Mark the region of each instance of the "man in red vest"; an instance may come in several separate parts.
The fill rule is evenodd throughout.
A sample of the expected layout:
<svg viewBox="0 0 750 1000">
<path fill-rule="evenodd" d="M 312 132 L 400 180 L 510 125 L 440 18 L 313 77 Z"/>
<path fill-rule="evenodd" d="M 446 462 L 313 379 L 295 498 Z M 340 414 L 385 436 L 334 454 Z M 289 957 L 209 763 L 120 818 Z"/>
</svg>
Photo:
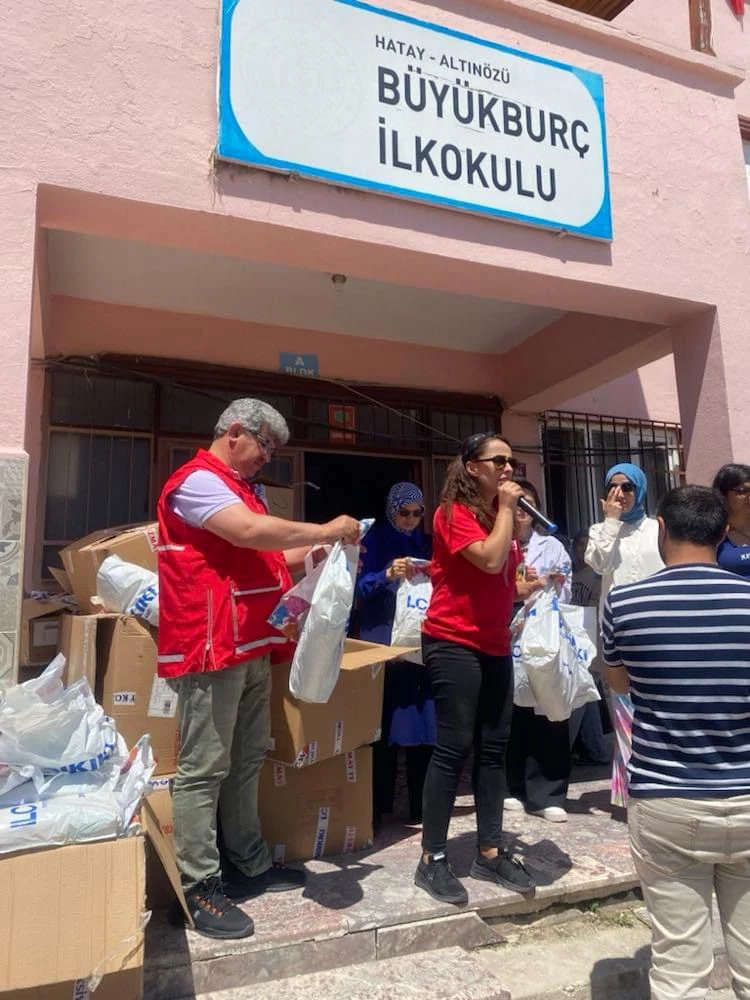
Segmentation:
<svg viewBox="0 0 750 1000">
<path fill-rule="evenodd" d="M 270 626 L 266 619 L 290 585 L 289 566 L 301 565 L 310 547 L 340 539 L 356 544 L 360 527 L 355 519 L 343 515 L 324 525 L 296 522 L 270 516 L 251 480 L 289 438 L 287 423 L 277 411 L 262 401 L 242 398 L 232 403 L 218 419 L 213 443 L 180 468 L 167 480 L 158 503 L 160 608 L 158 674 L 168 679 L 177 692 L 180 747 L 173 797 L 176 854 L 188 904 L 197 931 L 213 938 L 240 938 L 253 934 L 253 920 L 234 904 L 264 892 L 294 888 L 304 884 L 304 872 L 275 866 L 261 832 L 257 806 L 259 776 L 270 735 L 271 658 L 282 658 L 287 639 Z M 217 812 L 221 825 L 223 855 L 230 873 L 224 883 L 217 837 Z"/>
</svg>

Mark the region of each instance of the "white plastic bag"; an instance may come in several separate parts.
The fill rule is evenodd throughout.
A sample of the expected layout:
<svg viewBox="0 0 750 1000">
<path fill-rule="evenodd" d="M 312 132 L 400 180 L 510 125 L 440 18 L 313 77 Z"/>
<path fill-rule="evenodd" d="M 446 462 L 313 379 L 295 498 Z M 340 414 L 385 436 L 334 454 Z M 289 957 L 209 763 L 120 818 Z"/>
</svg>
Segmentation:
<svg viewBox="0 0 750 1000">
<path fill-rule="evenodd" d="M 123 756 L 126 744 L 118 737 L 114 723 L 96 702 L 87 680 L 83 678 L 64 689 L 60 679 L 65 665 L 65 657 L 57 656 L 39 678 L 8 689 L 0 699 L 0 761 L 10 769 L 26 773 L 28 768 L 34 769 L 33 773 L 67 771 L 74 773 L 97 770 L 110 758 Z M 6 789 L 10 787 L 6 776 Z"/>
<path fill-rule="evenodd" d="M 76 773 L 64 772 L 45 778 L 40 787 L 29 781 L 0 797 L 0 854 L 33 848 L 104 839 L 127 834 L 155 766 L 148 736 L 143 736 L 125 757 L 107 762 L 97 771 Z"/>
<path fill-rule="evenodd" d="M 319 577 L 313 596 L 313 600 L 302 630 L 292 663 L 289 685 L 291 695 L 305 702 L 323 703 L 328 701 L 338 678 L 344 643 L 353 600 L 358 558 L 358 547 L 335 543 Z"/>
<path fill-rule="evenodd" d="M 337 682 L 353 600 L 359 560 L 359 546 L 336 542 L 320 571 L 312 598 L 311 606 L 304 623 L 292 662 L 289 683 L 290 694 L 302 701 L 313 703 L 327 703 Z M 371 519 L 360 522 L 360 540 L 373 523 Z"/>
<path fill-rule="evenodd" d="M 591 701 L 599 700 L 599 694 L 588 668 L 596 653 L 596 647 L 581 623 L 577 621 L 574 607 L 567 616 L 565 606 L 561 606 L 556 595 L 550 591 L 545 591 L 528 611 L 520 642 L 520 665 L 526 673 L 536 709 L 552 721 L 562 721 L 569 718 L 575 709 Z"/>
<path fill-rule="evenodd" d="M 526 670 L 523 664 L 521 653 L 521 639 L 527 613 L 531 605 L 527 604 L 520 609 L 514 617 L 510 625 L 514 676 L 514 704 L 519 707 L 535 708 L 536 704 Z"/>
<path fill-rule="evenodd" d="M 158 628 L 159 612 L 159 596 L 158 577 L 156 573 L 132 563 L 123 561 L 120 557 L 113 555 L 107 557 L 102 563 L 97 573 L 97 595 L 106 610 L 140 617 L 153 626 Z"/>
<path fill-rule="evenodd" d="M 405 578 L 401 580 L 396 596 L 396 607 L 391 636 L 391 645 L 404 646 L 421 646 L 422 623 L 426 615 L 432 592 L 432 584 L 429 576 L 418 572 L 410 579 Z"/>
</svg>

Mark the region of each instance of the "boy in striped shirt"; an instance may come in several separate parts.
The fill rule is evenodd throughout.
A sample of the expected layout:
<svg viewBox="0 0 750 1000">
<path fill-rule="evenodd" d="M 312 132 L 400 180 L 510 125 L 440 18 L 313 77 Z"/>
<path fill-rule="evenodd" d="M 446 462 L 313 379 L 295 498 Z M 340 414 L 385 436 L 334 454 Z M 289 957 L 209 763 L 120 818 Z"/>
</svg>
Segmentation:
<svg viewBox="0 0 750 1000">
<path fill-rule="evenodd" d="M 735 994 L 742 1000 L 750 1000 L 750 582 L 717 567 L 716 550 L 727 528 L 727 510 L 722 495 L 706 487 L 688 486 L 669 491 L 658 506 L 659 547 L 666 568 L 641 582 L 613 588 L 607 599 L 602 619 L 603 655 L 613 690 L 631 695 L 634 705 L 633 752 L 629 767 L 629 826 L 631 849 L 653 928 L 651 983 L 652 1000 L 696 1000 L 706 995 L 713 963 L 711 923 L 712 893 L 716 891 Z"/>
</svg>

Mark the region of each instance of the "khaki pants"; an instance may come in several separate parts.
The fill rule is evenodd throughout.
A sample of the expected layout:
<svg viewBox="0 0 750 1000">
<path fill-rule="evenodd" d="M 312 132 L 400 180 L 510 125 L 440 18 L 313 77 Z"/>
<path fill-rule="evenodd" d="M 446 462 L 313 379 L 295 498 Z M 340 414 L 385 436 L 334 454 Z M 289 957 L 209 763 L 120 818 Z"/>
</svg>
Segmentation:
<svg viewBox="0 0 750 1000">
<path fill-rule="evenodd" d="M 628 807 L 631 849 L 653 927 L 651 980 L 651 1000 L 702 1000 L 706 994 L 713 965 L 711 917 L 712 895 L 716 893 L 734 991 L 739 1000 L 750 1000 L 750 795 L 726 799 L 630 798 Z"/>
<path fill-rule="evenodd" d="M 273 862 L 269 850 L 262 838 L 258 810 L 258 782 L 270 736 L 270 702 L 271 676 L 269 658 L 265 656 L 234 667 L 214 672 L 187 675 L 169 682 L 178 695 L 178 721 L 180 729 L 180 748 L 173 795 L 175 841 L 177 860 L 186 889 L 220 873 L 220 858 L 217 841 L 217 810 L 220 817 L 224 851 L 229 860 L 246 875 L 255 876 L 267 870 Z"/>
</svg>

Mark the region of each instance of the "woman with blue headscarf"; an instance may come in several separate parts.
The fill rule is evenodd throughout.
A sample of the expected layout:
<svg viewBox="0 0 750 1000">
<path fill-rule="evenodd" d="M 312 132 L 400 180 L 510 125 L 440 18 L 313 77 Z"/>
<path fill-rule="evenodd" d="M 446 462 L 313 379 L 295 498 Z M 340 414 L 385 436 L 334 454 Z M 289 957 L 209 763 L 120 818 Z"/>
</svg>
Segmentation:
<svg viewBox="0 0 750 1000">
<path fill-rule="evenodd" d="M 609 469 L 605 478 L 604 497 L 600 500 L 605 520 L 589 528 L 589 538 L 584 561 L 602 576 L 600 614 L 607 596 L 613 586 L 637 582 L 664 568 L 658 545 L 658 522 L 647 516 L 645 508 L 647 481 L 644 472 L 637 466 L 622 462 Z M 627 804 L 627 788 L 625 769 L 629 758 L 633 709 L 629 696 L 615 695 L 613 701 L 613 718 L 616 740 L 613 763 L 612 804 L 623 806 Z"/>
<path fill-rule="evenodd" d="M 411 576 L 416 570 L 415 560 L 431 560 L 432 540 L 420 530 L 424 512 L 424 499 L 421 490 L 414 483 L 398 482 L 387 493 L 385 520 L 378 520 L 368 533 L 356 590 L 360 639 L 390 645 L 398 588 L 402 580 Z M 411 821 L 420 822 L 423 783 L 435 736 L 434 703 L 429 695 L 425 668 L 420 664 L 398 659 L 386 664 L 381 739 L 373 746 L 373 812 L 375 827 L 379 827 L 383 815 L 393 811 L 393 807 L 399 746 L 406 748 L 407 779 Z"/>
</svg>

